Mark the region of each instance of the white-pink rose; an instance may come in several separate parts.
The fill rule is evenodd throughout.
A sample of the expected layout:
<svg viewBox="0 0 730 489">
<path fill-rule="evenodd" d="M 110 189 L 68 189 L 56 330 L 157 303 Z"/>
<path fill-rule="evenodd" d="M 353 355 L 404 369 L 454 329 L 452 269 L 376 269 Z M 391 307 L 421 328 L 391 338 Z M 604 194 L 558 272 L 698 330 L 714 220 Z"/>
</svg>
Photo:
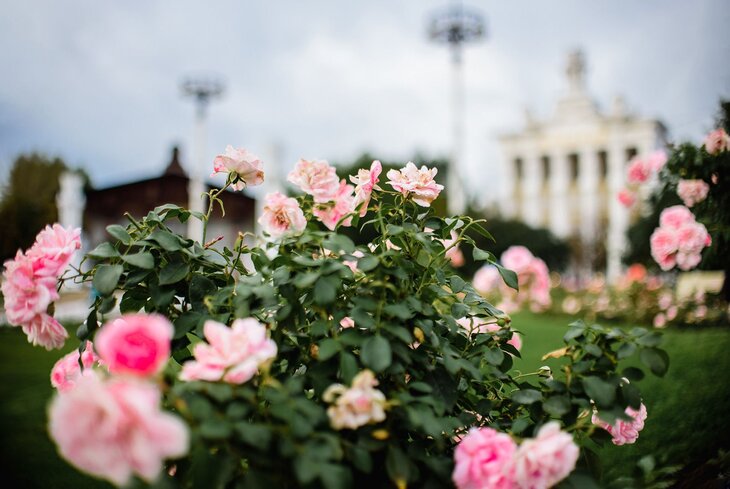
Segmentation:
<svg viewBox="0 0 730 489">
<path fill-rule="evenodd" d="M 32 247 L 27 251 L 27 255 L 34 263 L 35 273 L 41 276 L 49 276 L 58 277 L 62 275 L 72 258 L 75 251 L 81 248 L 80 236 L 81 232 L 80 228 L 71 229 L 67 229 L 58 224 L 53 224 L 52 226 L 48 225 L 37 235 L 36 240 Z"/>
<path fill-rule="evenodd" d="M 627 169 L 627 183 L 634 185 L 645 183 L 651 176 L 654 170 L 650 161 L 639 157 L 636 157 L 631 160 Z"/>
<path fill-rule="evenodd" d="M 704 201 L 708 194 L 710 188 L 708 184 L 702 180 L 698 179 L 692 180 L 688 180 L 680 179 L 677 186 L 677 193 L 687 207 L 692 207 L 696 204 Z"/>
<path fill-rule="evenodd" d="M 35 316 L 28 322 L 21 325 L 23 331 L 27 336 L 29 342 L 34 345 L 43 347 L 48 350 L 61 348 L 64 344 L 68 336 L 66 329 L 53 317 L 45 313 L 42 313 Z"/>
<path fill-rule="evenodd" d="M 707 153 L 714 155 L 720 152 L 730 150 L 730 138 L 724 128 L 718 128 L 707 135 L 704 142 L 704 146 Z"/>
<path fill-rule="evenodd" d="M 356 206 L 353 191 L 353 186 L 347 184 L 343 178 L 336 193 L 332 195 L 329 203 L 316 204 L 312 212 L 328 229 L 334 230 L 338 224 L 344 226 L 351 226 L 352 216 L 344 218 L 354 212 Z"/>
<path fill-rule="evenodd" d="M 45 312 L 52 301 L 58 298 L 56 287 L 56 277 L 36 274 L 36 269 L 43 267 L 42 261 L 37 258 L 32 258 L 18 251 L 14 259 L 5 262 L 5 270 L 3 274 L 2 290 L 5 303 L 4 305 L 7 319 L 10 324 L 20 326 L 27 324 L 40 314 Z"/>
<path fill-rule="evenodd" d="M 472 283 L 475 289 L 480 293 L 484 295 L 491 293 L 499 287 L 502 279 L 496 267 L 491 265 L 484 265 L 475 274 Z"/>
<path fill-rule="evenodd" d="M 50 378 L 52 386 L 62 392 L 68 391 L 73 388 L 81 375 L 90 372 L 92 367 L 99 363 L 99 359 L 95 354 L 93 350 L 93 346 L 90 341 L 86 341 L 84 352 L 80 354 L 78 350 L 74 350 L 57 361 L 54 365 L 51 372 Z M 80 359 L 83 366 L 84 371 L 82 372 L 79 362 Z"/>
<path fill-rule="evenodd" d="M 341 384 L 330 385 L 323 393 L 323 400 L 331 405 L 327 411 L 331 426 L 336 430 L 349 429 L 356 429 L 367 424 L 371 424 L 380 422 L 386 419 L 385 411 L 387 403 L 385 396 L 381 391 L 375 388 L 378 382 L 371 370 L 363 370 L 353 378 L 351 387 L 347 387 Z"/>
<path fill-rule="evenodd" d="M 297 235 L 302 233 L 306 227 L 307 222 L 303 212 L 296 199 L 284 195 L 279 192 L 268 193 L 265 198 L 263 212 L 258 221 L 261 225 L 264 231 L 269 234 L 272 238 L 276 239 L 286 235 Z"/>
<path fill-rule="evenodd" d="M 618 192 L 617 197 L 619 201 L 624 207 L 629 208 L 633 206 L 636 201 L 636 194 L 627 189 L 623 189 Z"/>
<path fill-rule="evenodd" d="M 415 203 L 423 207 L 429 207 L 432 201 L 436 199 L 443 188 L 443 185 L 437 184 L 434 179 L 437 172 L 437 168 L 428 169 L 425 165 L 419 170 L 412 162 L 408 162 L 405 167 L 399 170 L 391 170 L 387 172 L 388 182 L 386 182 L 397 191 L 402 193 L 406 198 L 410 196 Z"/>
<path fill-rule="evenodd" d="M 595 412 L 591 418 L 593 423 L 609 432 L 612 436 L 612 442 L 616 445 L 633 444 L 639 438 L 639 432 L 643 429 L 647 415 L 647 411 L 645 406 L 642 402 L 638 411 L 630 407 L 626 408 L 625 413 L 630 416 L 631 420 L 618 420 L 612 425 L 601 420 Z"/>
<path fill-rule="evenodd" d="M 457 489 L 512 489 L 514 485 L 514 475 L 513 458 L 516 451 L 516 444 L 509 435 L 485 427 L 470 429 L 467 435 L 461 439 L 454 452 L 454 460 L 455 464 L 452 479 Z"/>
<path fill-rule="evenodd" d="M 668 158 L 666 151 L 660 149 L 649 154 L 646 158 L 649 166 L 653 172 L 659 172 L 667 162 Z"/>
<path fill-rule="evenodd" d="M 652 234 L 650 238 L 651 255 L 663 270 L 669 270 L 675 266 L 686 271 L 695 267 L 701 262 L 701 253 L 704 248 L 711 245 L 712 239 L 704 225 L 695 221 L 693 213 L 683 206 L 673 206 L 662 211 L 660 218 L 660 226 Z"/>
<path fill-rule="evenodd" d="M 373 190 L 378 189 L 377 184 L 379 181 L 379 176 L 382 171 L 382 165 L 379 160 L 373 161 L 369 170 L 365 169 L 359 169 L 357 175 L 349 177 L 351 182 L 355 184 L 355 207 L 360 207 L 360 217 L 365 216 L 372 194 Z"/>
<path fill-rule="evenodd" d="M 654 259 L 660 266 L 662 270 L 671 270 L 676 264 L 676 253 L 678 246 L 678 240 L 676 230 L 668 228 L 659 227 L 651 234 L 650 241 L 651 254 Z"/>
<path fill-rule="evenodd" d="M 217 173 L 228 173 L 234 175 L 238 179 L 232 186 L 233 189 L 240 190 L 248 186 L 256 186 L 262 184 L 264 180 L 264 174 L 261 160 L 244 148 L 235 148 L 230 145 L 228 145 L 224 154 L 216 156 L 213 163 L 214 168 L 213 175 Z"/>
<path fill-rule="evenodd" d="M 691 211 L 686 207 L 680 205 L 676 205 L 667 208 L 662 211 L 660 215 L 660 219 L 659 223 L 661 227 L 676 229 L 689 222 L 695 222 L 695 218 Z"/>
<path fill-rule="evenodd" d="M 308 160 L 300 159 L 296 164 L 294 169 L 288 175 L 288 181 L 299 187 L 303 191 L 313 197 L 315 203 L 325 203 L 331 201 L 338 191 L 340 187 L 340 181 L 336 173 L 335 168 L 329 165 L 327 161 L 321 160 Z"/>
<path fill-rule="evenodd" d="M 268 338 L 266 327 L 253 318 L 236 319 L 230 327 L 212 320 L 206 321 L 204 325 L 204 334 L 207 341 L 196 344 L 193 351 L 195 360 L 184 363 L 180 378 L 184 381 L 200 380 L 213 382 L 221 381 L 233 384 L 242 384 L 250 380 L 258 372 L 261 367 L 275 357 L 277 352 L 277 346 L 275 342 Z"/>
<path fill-rule="evenodd" d="M 81 470 L 94 476 L 103 478 L 118 486 L 127 485 L 135 474 L 151 484 L 161 474 L 164 459 L 181 457 L 188 452 L 189 439 L 187 426 L 177 417 L 160 409 L 160 392 L 154 384 L 122 379 L 103 380 L 97 375 L 91 373 L 78 378 L 74 388 L 58 394 L 51 403 L 49 410 L 49 431 L 62 457 Z"/>
<path fill-rule="evenodd" d="M 541 427 L 535 438 L 525 440 L 517 450 L 514 457 L 514 470 L 516 486 L 522 489 L 546 489 L 552 487 L 570 474 L 574 469 L 579 456 L 579 450 L 571 435 L 561 430 L 558 422 L 552 421 Z"/>
<path fill-rule="evenodd" d="M 111 373 L 120 374 L 126 374 L 142 377 L 152 376 L 160 372 L 169 358 L 172 338 L 174 333 L 174 328 L 171 322 L 165 317 L 159 314 L 126 314 L 103 325 L 95 337 L 95 347 L 100 357 Z"/>
</svg>

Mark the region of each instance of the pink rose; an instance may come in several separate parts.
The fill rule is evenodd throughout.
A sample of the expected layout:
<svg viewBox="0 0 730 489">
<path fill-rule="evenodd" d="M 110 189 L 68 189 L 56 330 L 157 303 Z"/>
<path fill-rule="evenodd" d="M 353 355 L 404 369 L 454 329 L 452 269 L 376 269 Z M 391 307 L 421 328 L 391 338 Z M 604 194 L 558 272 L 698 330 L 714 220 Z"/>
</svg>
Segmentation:
<svg viewBox="0 0 730 489">
<path fill-rule="evenodd" d="M 514 476 L 513 459 L 516 449 L 516 444 L 509 435 L 498 432 L 491 428 L 471 428 L 466 436 L 461 439 L 454 452 L 455 467 L 452 475 L 452 479 L 457 489 L 510 489 L 514 487 Z"/>
<path fill-rule="evenodd" d="M 90 341 L 86 341 L 84 352 L 79 355 L 78 350 L 75 350 L 58 360 L 53 367 L 51 373 L 50 378 L 52 386 L 61 392 L 65 392 L 73 388 L 83 373 L 79 364 L 79 358 L 84 369 L 83 374 L 90 372 L 92 367 L 99 362 L 99 358 L 95 354 L 93 350 L 93 346 Z"/>
<path fill-rule="evenodd" d="M 72 229 L 67 229 L 58 224 L 53 224 L 53 226 L 47 226 L 37 235 L 36 240 L 32 247 L 27 251 L 27 256 L 34 261 L 35 274 L 43 276 L 51 276 L 55 278 L 61 276 L 72 259 L 74 252 L 81 247 L 80 235 L 81 231 L 80 228 Z"/>
<path fill-rule="evenodd" d="M 411 162 L 408 162 L 406 166 L 400 170 L 391 170 L 387 172 L 388 182 L 386 182 L 397 191 L 402 193 L 406 197 L 410 196 L 415 203 L 423 207 L 429 207 L 432 201 L 436 199 L 443 188 L 443 185 L 437 184 L 434 179 L 437 172 L 436 168 L 429 169 L 423 165 L 420 170 Z"/>
<path fill-rule="evenodd" d="M 633 206 L 636 201 L 636 194 L 627 189 L 623 189 L 618 192 L 617 197 L 619 201 L 624 207 L 629 208 Z"/>
<path fill-rule="evenodd" d="M 730 148 L 730 137 L 723 128 L 718 128 L 707 135 L 704 142 L 705 149 L 708 153 L 713 155 L 723 151 L 728 151 Z"/>
<path fill-rule="evenodd" d="M 667 309 L 666 314 L 667 320 L 671 321 L 675 319 L 677 317 L 678 313 L 678 307 L 673 305 L 674 306 L 671 306 Z"/>
<path fill-rule="evenodd" d="M 341 328 L 344 329 L 352 328 L 356 325 L 355 324 L 354 320 L 350 317 L 344 317 L 339 323 Z"/>
<path fill-rule="evenodd" d="M 691 222 L 695 222 L 695 218 L 691 211 L 686 206 L 676 205 L 667 208 L 662 211 L 660 215 L 660 227 L 677 229 L 686 223 Z"/>
<path fill-rule="evenodd" d="M 520 489 L 545 489 L 553 486 L 566 477 L 573 471 L 579 456 L 579 449 L 570 434 L 561 431 L 560 426 L 557 422 L 553 421 L 541 427 L 536 437 L 524 441 L 515 454 L 514 460 L 515 482 Z"/>
<path fill-rule="evenodd" d="M 316 205 L 312 212 L 328 229 L 334 230 L 338 224 L 345 226 L 351 226 L 352 216 L 342 219 L 346 216 L 353 213 L 355 209 L 355 198 L 353 195 L 353 187 L 347 184 L 343 178 L 336 193 L 332 195 L 329 203 Z"/>
<path fill-rule="evenodd" d="M 679 243 L 676 231 L 663 227 L 658 227 L 652 234 L 650 238 L 651 255 L 660 266 L 662 270 L 671 270 L 676 264 L 676 253 Z"/>
<path fill-rule="evenodd" d="M 347 266 L 355 274 L 358 270 L 357 265 L 357 260 L 343 260 L 343 264 Z M 352 254 L 352 256 L 357 258 L 361 258 L 364 256 L 363 252 L 359 250 L 355 250 Z"/>
<path fill-rule="evenodd" d="M 306 227 L 307 223 L 305 216 L 296 199 L 284 195 L 279 192 L 275 192 L 266 195 L 265 199 L 265 203 L 262 214 L 258 220 L 262 227 L 272 238 L 276 239 L 289 234 L 296 235 L 301 234 Z"/>
<path fill-rule="evenodd" d="M 710 186 L 702 180 L 688 180 L 680 179 L 677 188 L 677 193 L 687 207 L 692 207 L 696 204 L 704 201 L 708 194 Z"/>
<path fill-rule="evenodd" d="M 645 183 L 650 177 L 653 171 L 652 165 L 648 160 L 636 157 L 631 160 L 627 169 L 627 182 L 633 185 Z"/>
<path fill-rule="evenodd" d="M 253 318 L 236 319 L 230 327 L 212 320 L 206 321 L 204 325 L 204 334 L 207 341 L 196 344 L 193 351 L 195 360 L 184 363 L 180 378 L 184 381 L 202 380 L 207 381 L 221 381 L 233 384 L 242 384 L 253 378 L 261 366 L 276 356 L 277 346 L 275 342 L 267 337 L 266 327 Z"/>
<path fill-rule="evenodd" d="M 22 330 L 27 336 L 29 343 L 38 346 L 42 346 L 48 350 L 60 348 L 64 345 L 65 341 L 69 336 L 66 330 L 55 318 L 45 313 L 34 316 L 30 322 L 22 324 Z"/>
<path fill-rule="evenodd" d="M 667 153 L 663 150 L 657 150 L 647 156 L 646 159 L 649 166 L 653 172 L 658 172 L 666 163 L 668 158 Z"/>
<path fill-rule="evenodd" d="M 499 272 L 496 267 L 489 265 L 484 265 L 475 274 L 472 282 L 475 289 L 482 294 L 487 294 L 492 292 L 497 288 L 501 282 L 501 278 Z"/>
<path fill-rule="evenodd" d="M 367 212 L 368 205 L 371 198 L 372 193 L 374 189 L 378 189 L 377 184 L 379 181 L 379 176 L 382 171 L 382 165 L 379 160 L 373 161 L 369 170 L 359 168 L 357 176 L 350 176 L 350 181 L 356 185 L 355 190 L 355 207 L 360 206 L 360 217 L 363 217 Z"/>
<path fill-rule="evenodd" d="M 653 320 L 653 326 L 656 328 L 663 328 L 665 327 L 667 323 L 667 319 L 665 314 L 663 313 L 659 313 L 657 314 L 656 314 Z"/>
<path fill-rule="evenodd" d="M 324 392 L 322 397 L 325 402 L 331 404 L 327 411 L 331 426 L 336 430 L 349 429 L 356 429 L 367 424 L 378 423 L 386 419 L 385 411 L 387 402 L 383 393 L 376 388 L 378 382 L 371 370 L 363 370 L 354 377 L 350 388 L 340 384 L 330 385 Z"/>
<path fill-rule="evenodd" d="M 502 265 L 518 274 L 525 272 L 533 262 L 534 256 L 525 246 L 510 246 L 501 256 L 501 261 Z"/>
<path fill-rule="evenodd" d="M 135 474 L 149 483 L 155 482 L 162 469 L 164 459 L 181 457 L 187 453 L 189 442 L 187 427 L 179 418 L 160 409 L 160 393 L 155 385 L 122 379 L 115 379 L 103 382 L 98 375 L 91 373 L 78 378 L 75 388 L 59 393 L 53 400 L 49 409 L 49 431 L 62 457 L 79 469 L 90 474 L 107 480 L 118 486 L 127 485 Z"/>
<path fill-rule="evenodd" d="M 234 148 L 230 145 L 227 145 L 225 154 L 216 156 L 213 163 L 214 168 L 213 175 L 217 173 L 228 173 L 234 175 L 238 180 L 231 186 L 235 190 L 241 190 L 248 186 L 256 186 L 262 184 L 264 180 L 264 174 L 261 160 L 247 150 L 242 148 Z"/>
<path fill-rule="evenodd" d="M 479 317 L 472 316 L 458 319 L 455 321 L 470 335 L 480 333 L 491 333 L 500 331 L 502 328 L 498 324 L 492 323 L 487 323 Z M 513 346 L 518 350 L 521 350 L 522 343 L 520 335 L 514 332 L 507 343 Z"/>
<path fill-rule="evenodd" d="M 125 314 L 118 318 L 106 323 L 96 335 L 96 349 L 101 359 L 112 373 L 127 374 L 144 377 L 153 375 L 162 370 L 170 355 L 170 345 L 174 332 L 174 327 L 167 318 L 158 314 Z"/>
<path fill-rule="evenodd" d="M 58 296 L 56 289 L 56 276 L 36 275 L 36 269 L 44 267 L 43 261 L 37 258 L 30 257 L 18 251 L 14 259 L 6 261 L 3 276 L 2 290 L 5 302 L 4 306 L 8 322 L 14 325 L 21 326 L 30 323 L 38 315 L 45 312 L 52 301 L 56 300 Z"/>
<path fill-rule="evenodd" d="M 325 203 L 331 201 L 340 187 L 340 181 L 336 173 L 336 169 L 323 160 L 308 160 L 300 159 L 296 164 L 294 169 L 288 175 L 288 181 L 299 187 L 303 191 L 313 197 L 315 203 Z"/>
<path fill-rule="evenodd" d="M 617 420 L 612 426 L 601 420 L 595 412 L 591 418 L 593 423 L 609 432 L 612 436 L 612 442 L 616 445 L 633 444 L 639 438 L 639 432 L 643 429 L 647 415 L 647 411 L 645 406 L 642 402 L 638 411 L 631 408 L 627 407 L 625 411 L 632 419 L 628 421 L 624 420 Z"/>
</svg>

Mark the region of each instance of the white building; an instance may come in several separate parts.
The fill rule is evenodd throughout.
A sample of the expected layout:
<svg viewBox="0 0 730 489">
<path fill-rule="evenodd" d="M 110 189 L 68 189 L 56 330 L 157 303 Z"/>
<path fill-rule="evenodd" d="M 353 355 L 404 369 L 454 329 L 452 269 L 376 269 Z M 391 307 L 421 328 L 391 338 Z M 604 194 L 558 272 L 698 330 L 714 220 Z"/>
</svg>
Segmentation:
<svg viewBox="0 0 730 489">
<path fill-rule="evenodd" d="M 561 238 L 569 238 L 582 252 L 578 255 L 576 266 L 579 271 L 588 270 L 600 255 L 605 252 L 606 272 L 610 281 L 621 273 L 621 257 L 624 251 L 630 213 L 616 200 L 616 194 L 624 185 L 626 163 L 637 154 L 646 154 L 664 145 L 666 129 L 661 122 L 627 113 L 623 100 L 617 96 L 609 113 L 602 113 L 586 89 L 584 60 L 580 51 L 569 54 L 566 71 L 568 92 L 558 101 L 554 117 L 539 122 L 528 115 L 525 128 L 520 132 L 501 136 L 499 140 L 503 155 L 508 198 L 502 200 L 501 211 L 505 216 L 520 219 L 532 226 L 546 227 Z"/>
</svg>

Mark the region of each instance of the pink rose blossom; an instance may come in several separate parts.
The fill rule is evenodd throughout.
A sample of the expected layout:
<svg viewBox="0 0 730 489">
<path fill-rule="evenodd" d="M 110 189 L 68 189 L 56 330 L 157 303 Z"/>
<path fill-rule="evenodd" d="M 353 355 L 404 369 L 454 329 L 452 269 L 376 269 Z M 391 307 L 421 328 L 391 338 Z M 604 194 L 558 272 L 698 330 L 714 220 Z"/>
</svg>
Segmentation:
<svg viewBox="0 0 730 489">
<path fill-rule="evenodd" d="M 99 362 L 99 358 L 95 354 L 93 350 L 93 346 L 90 341 L 86 341 L 84 353 L 79 354 L 79 350 L 74 350 L 57 361 L 52 369 L 50 377 L 52 386 L 61 392 L 65 392 L 73 388 L 82 374 L 81 368 L 79 365 L 79 357 L 84 369 L 83 374 L 90 372 L 92 367 Z"/>
<path fill-rule="evenodd" d="M 500 331 L 502 328 L 498 324 L 492 323 L 488 323 L 478 317 L 473 316 L 471 317 L 466 317 L 455 320 L 469 335 L 481 333 L 492 333 Z M 519 334 L 513 333 L 507 343 L 515 347 L 518 351 L 521 350 L 522 344 L 521 338 Z"/>
<path fill-rule="evenodd" d="M 553 486 L 566 477 L 573 471 L 579 456 L 579 449 L 570 434 L 561 431 L 560 426 L 557 422 L 553 421 L 542 426 L 534 439 L 525 440 L 518 449 L 514 458 L 514 469 L 516 485 L 521 489 L 545 489 Z"/>
<path fill-rule="evenodd" d="M 247 186 L 256 186 L 262 184 L 264 180 L 264 174 L 261 160 L 244 148 L 235 148 L 230 145 L 228 145 L 224 154 L 216 156 L 213 163 L 214 168 L 213 175 L 217 173 L 227 173 L 235 175 L 238 179 L 231 187 L 236 190 L 241 190 Z"/>
<path fill-rule="evenodd" d="M 355 190 L 355 207 L 360 206 L 360 218 L 366 214 L 373 190 L 378 189 L 377 184 L 379 181 L 379 176 L 382 171 L 382 165 L 379 160 L 373 161 L 369 170 L 359 168 L 357 176 L 350 176 L 350 181 L 356 185 Z"/>
<path fill-rule="evenodd" d="M 286 235 L 297 235 L 302 233 L 306 227 L 307 223 L 305 216 L 296 199 L 284 195 L 279 192 L 268 193 L 265 198 L 263 212 L 258 221 L 261 225 L 264 231 L 269 234 L 272 238 L 276 239 Z"/>
<path fill-rule="evenodd" d="M 499 272 L 496 267 L 489 265 L 485 265 L 478 270 L 475 274 L 472 282 L 475 289 L 480 293 L 485 295 L 491 293 L 497 288 L 498 288 L 501 282 L 501 278 Z"/>
<path fill-rule="evenodd" d="M 353 187 L 347 184 L 344 178 L 340 183 L 339 190 L 329 199 L 334 202 L 316 205 L 312 212 L 328 229 L 334 230 L 338 224 L 345 226 L 351 226 L 352 216 L 342 219 L 349 214 L 352 214 L 355 209 L 355 198 L 353 195 Z"/>
<path fill-rule="evenodd" d="M 343 264 L 347 266 L 354 273 L 358 272 L 357 264 L 357 260 L 343 260 Z M 359 250 L 355 250 L 351 255 L 356 258 L 361 258 L 365 255 L 364 254 L 363 252 Z"/>
<path fill-rule="evenodd" d="M 662 270 L 671 270 L 676 264 L 676 253 L 678 245 L 678 241 L 676 231 L 669 229 L 660 227 L 653 232 L 650 238 L 651 255 L 660 266 Z"/>
<path fill-rule="evenodd" d="M 95 346 L 100 358 L 112 373 L 127 374 L 143 377 L 153 375 L 161 371 L 170 356 L 170 345 L 175 329 L 168 319 L 159 314 L 126 314 L 107 323 L 97 332 Z"/>
<path fill-rule="evenodd" d="M 53 400 L 49 409 L 49 431 L 62 457 L 79 469 L 90 474 L 107 480 L 118 486 L 127 485 L 135 474 L 149 483 L 154 482 L 161 473 L 164 459 L 181 457 L 187 453 L 189 444 L 188 430 L 185 424 L 177 417 L 160 409 L 160 393 L 156 385 L 121 379 L 115 379 L 104 382 L 99 376 L 91 373 L 79 377 L 74 388 L 58 394 Z"/>
<path fill-rule="evenodd" d="M 207 341 L 196 344 L 193 351 L 195 360 L 184 363 L 180 378 L 184 381 L 204 380 L 214 382 L 221 381 L 233 384 L 242 384 L 250 380 L 258 372 L 259 368 L 277 355 L 277 346 L 275 342 L 267 337 L 266 326 L 260 323 L 254 318 L 236 319 L 230 327 L 212 320 L 206 321 L 204 325 L 204 334 Z"/>
<path fill-rule="evenodd" d="M 502 254 L 501 259 L 502 265 L 520 275 L 522 273 L 526 272 L 532 263 L 534 256 L 525 246 L 511 246 Z"/>
<path fill-rule="evenodd" d="M 51 276 L 55 278 L 61 276 L 70 262 L 75 251 L 81 248 L 80 236 L 81 232 L 80 228 L 71 229 L 67 229 L 58 224 L 53 224 L 53 226 L 47 226 L 37 235 L 36 240 L 32 247 L 28 250 L 27 255 L 34 263 L 35 273 L 40 276 Z"/>
<path fill-rule="evenodd" d="M 689 222 L 694 222 L 695 218 L 691 211 L 686 206 L 676 205 L 667 208 L 662 211 L 660 215 L 660 227 L 676 229 Z"/>
<path fill-rule="evenodd" d="M 64 345 L 65 341 L 68 337 L 66 329 L 53 317 L 45 313 L 41 313 L 33 317 L 32 320 L 22 325 L 22 330 L 27 336 L 29 343 L 38 346 L 42 346 L 48 350 L 60 348 Z"/>
<path fill-rule="evenodd" d="M 653 326 L 656 328 L 662 328 L 666 327 L 667 322 L 667 318 L 665 314 L 663 313 L 659 313 L 657 314 L 656 314 L 653 320 Z"/>
<path fill-rule="evenodd" d="M 692 207 L 696 204 L 704 201 L 708 194 L 710 186 L 702 180 L 697 179 L 695 180 L 688 180 L 680 179 L 677 188 L 677 193 L 687 207 Z"/>
<path fill-rule="evenodd" d="M 56 276 L 36 275 L 35 270 L 43 267 L 42 260 L 30 257 L 18 251 L 14 259 L 6 261 L 3 276 L 2 290 L 5 302 L 4 306 L 8 323 L 18 326 L 25 325 L 33 321 L 36 316 L 46 311 L 51 302 L 59 298 L 56 289 Z"/>
<path fill-rule="evenodd" d="M 383 393 L 376 388 L 378 382 L 371 370 L 363 370 L 354 377 L 350 389 L 341 384 L 330 385 L 324 392 L 322 398 L 326 402 L 332 405 L 326 410 L 332 427 L 337 430 L 348 429 L 356 429 L 367 424 L 371 424 L 380 422 L 386 419 L 385 411 L 387 402 Z"/>
<path fill-rule="evenodd" d="M 671 306 L 667 309 L 666 314 L 667 320 L 671 321 L 675 319 L 677 319 L 676 318 L 678 314 L 678 307 L 673 305 L 674 306 Z"/>
<path fill-rule="evenodd" d="M 344 317 L 339 323 L 342 329 L 354 328 L 355 324 L 354 320 L 350 317 Z"/>
<path fill-rule="evenodd" d="M 335 168 L 329 165 L 327 161 L 321 160 L 308 160 L 300 159 L 296 164 L 294 169 L 288 175 L 288 181 L 299 187 L 303 191 L 313 197 L 315 203 L 325 203 L 331 201 L 337 193 L 340 186 L 340 181 L 336 173 Z"/>
<path fill-rule="evenodd" d="M 629 163 L 627 170 L 627 182 L 632 185 L 635 185 L 645 183 L 651 176 L 654 170 L 651 163 L 646 159 L 635 157 Z"/>
<path fill-rule="evenodd" d="M 612 426 L 601 420 L 595 412 L 592 417 L 592 423 L 609 432 L 613 436 L 612 441 L 615 445 L 634 444 L 639 436 L 639 432 L 643 429 L 647 415 L 647 411 L 645 406 L 642 402 L 638 411 L 628 406 L 625 411 L 632 419 L 628 421 L 618 419 Z"/>
<path fill-rule="evenodd" d="M 623 189 L 618 192 L 617 197 L 619 201 L 624 207 L 629 208 L 633 206 L 636 201 L 636 197 L 635 193 L 627 189 Z"/>
<path fill-rule="evenodd" d="M 452 479 L 457 489 L 510 489 L 514 487 L 514 477 L 513 458 L 516 451 L 516 444 L 508 434 L 498 432 L 491 428 L 471 428 L 468 433 L 461 439 L 454 452 L 455 467 L 452 475 Z"/>
<path fill-rule="evenodd" d="M 668 157 L 666 151 L 662 150 L 658 150 L 649 154 L 646 158 L 649 166 L 653 172 L 658 172 L 663 168 L 667 161 Z"/>
<path fill-rule="evenodd" d="M 415 203 L 423 207 L 429 207 L 432 201 L 436 199 L 443 188 L 443 185 L 437 184 L 434 179 L 437 172 L 436 168 L 429 169 L 423 165 L 420 170 L 411 162 L 408 162 L 405 167 L 400 170 L 391 170 L 387 172 L 388 182 L 386 182 L 397 191 L 402 193 L 406 197 L 410 196 Z"/>
<path fill-rule="evenodd" d="M 718 128 L 707 135 L 704 142 L 704 146 L 707 153 L 714 155 L 720 152 L 730 150 L 730 137 L 723 128 Z"/>
</svg>

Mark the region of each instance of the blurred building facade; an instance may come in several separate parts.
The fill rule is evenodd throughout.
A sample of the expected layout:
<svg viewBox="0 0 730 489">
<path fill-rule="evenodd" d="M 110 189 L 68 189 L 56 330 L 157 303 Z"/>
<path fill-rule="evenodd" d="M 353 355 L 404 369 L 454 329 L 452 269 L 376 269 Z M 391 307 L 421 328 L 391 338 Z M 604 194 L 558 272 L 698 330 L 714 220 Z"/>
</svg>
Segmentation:
<svg viewBox="0 0 730 489">
<path fill-rule="evenodd" d="M 519 219 L 532 226 L 548 228 L 559 237 L 569 239 L 575 251 L 574 271 L 580 273 L 605 270 L 609 280 L 617 279 L 622 269 L 621 260 L 626 244 L 626 231 L 629 225 L 629 212 L 618 202 L 616 195 L 625 183 L 625 170 L 628 162 L 637 154 L 646 154 L 665 145 L 666 129 L 660 121 L 628 113 L 622 98 L 616 97 L 608 114 L 602 112 L 588 91 L 585 82 L 585 62 L 581 52 L 577 51 L 569 54 L 566 70 L 567 92 L 558 101 L 554 116 L 546 120 L 537 120 L 527 114 L 525 127 L 521 131 L 500 136 L 499 141 L 503 157 L 508 198 L 501 200 L 501 212 L 507 217 Z"/>
</svg>

